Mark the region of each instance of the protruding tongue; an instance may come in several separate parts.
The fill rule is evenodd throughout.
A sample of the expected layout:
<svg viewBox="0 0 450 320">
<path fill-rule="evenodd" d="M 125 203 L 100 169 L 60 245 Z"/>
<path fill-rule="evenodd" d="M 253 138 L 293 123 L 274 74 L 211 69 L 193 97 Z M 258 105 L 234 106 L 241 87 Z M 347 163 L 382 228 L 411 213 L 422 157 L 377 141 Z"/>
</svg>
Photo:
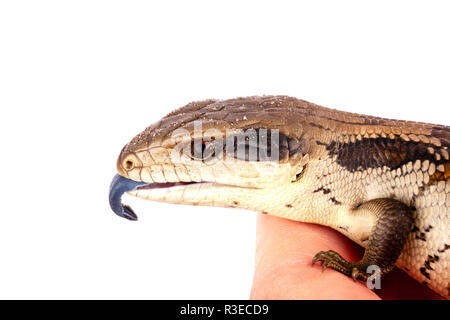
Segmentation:
<svg viewBox="0 0 450 320">
<path fill-rule="evenodd" d="M 129 220 L 137 220 L 137 216 L 131 208 L 127 205 L 123 205 L 121 202 L 121 198 L 124 193 L 135 189 L 138 187 L 147 184 L 144 182 L 139 182 L 128 179 L 116 174 L 113 179 L 110 186 L 109 198 L 109 202 L 112 210 L 119 216 L 125 218 Z"/>
</svg>

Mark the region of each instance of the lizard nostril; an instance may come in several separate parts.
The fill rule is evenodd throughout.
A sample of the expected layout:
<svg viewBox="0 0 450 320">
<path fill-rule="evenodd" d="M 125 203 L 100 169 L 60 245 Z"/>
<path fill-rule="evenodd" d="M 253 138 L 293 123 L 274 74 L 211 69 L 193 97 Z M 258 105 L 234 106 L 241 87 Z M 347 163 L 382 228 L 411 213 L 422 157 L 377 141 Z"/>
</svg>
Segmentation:
<svg viewBox="0 0 450 320">
<path fill-rule="evenodd" d="M 134 167 L 134 163 L 133 161 L 128 159 L 128 160 L 125 161 L 124 166 L 126 170 L 132 170 Z"/>
</svg>

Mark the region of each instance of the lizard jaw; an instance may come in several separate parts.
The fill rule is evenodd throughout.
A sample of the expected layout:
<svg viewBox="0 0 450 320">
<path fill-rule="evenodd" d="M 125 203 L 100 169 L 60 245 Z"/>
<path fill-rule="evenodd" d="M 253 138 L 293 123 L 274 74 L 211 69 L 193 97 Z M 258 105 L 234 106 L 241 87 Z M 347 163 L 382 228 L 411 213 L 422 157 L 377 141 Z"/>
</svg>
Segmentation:
<svg viewBox="0 0 450 320">
<path fill-rule="evenodd" d="M 208 206 L 231 207 L 237 207 L 232 203 L 244 197 L 247 192 L 256 192 L 258 189 L 214 182 L 202 181 L 204 182 L 174 183 L 168 183 L 148 184 L 127 192 L 130 195 L 147 200 L 175 204 Z"/>
<path fill-rule="evenodd" d="M 165 202 L 184 204 L 197 204 L 204 201 L 201 191 L 214 189 L 218 195 L 224 188 L 240 189 L 240 187 L 210 182 L 178 182 L 156 183 L 139 182 L 129 179 L 117 174 L 113 179 L 110 186 L 109 199 L 110 206 L 113 212 L 119 216 L 134 221 L 138 219 L 131 207 L 122 203 L 121 198 L 125 192 L 133 196 L 150 200 Z M 185 198 L 184 194 L 190 190 L 194 196 L 189 199 Z"/>
</svg>

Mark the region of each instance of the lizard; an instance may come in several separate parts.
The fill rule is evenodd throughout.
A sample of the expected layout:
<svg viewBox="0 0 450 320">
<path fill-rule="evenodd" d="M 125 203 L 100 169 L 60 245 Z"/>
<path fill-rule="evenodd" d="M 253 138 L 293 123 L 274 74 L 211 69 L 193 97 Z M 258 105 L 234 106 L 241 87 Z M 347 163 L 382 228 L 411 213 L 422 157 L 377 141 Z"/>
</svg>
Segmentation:
<svg viewBox="0 0 450 320">
<path fill-rule="evenodd" d="M 366 249 L 361 261 L 347 261 L 339 253 L 325 249 L 312 257 L 312 263 L 321 262 L 323 268 L 331 268 L 357 280 L 366 280 L 371 276 L 368 267 L 377 266 L 380 277 L 398 267 L 445 298 L 450 299 L 450 163 L 449 158 L 450 126 L 383 118 L 335 110 L 288 96 L 252 96 L 223 100 L 212 99 L 190 103 L 172 112 L 147 128 L 124 146 L 117 160 L 117 173 L 110 186 L 109 200 L 112 210 L 118 215 L 134 221 L 138 218 L 129 206 L 121 203 L 123 193 L 149 200 L 178 204 L 229 207 L 255 211 L 297 221 L 320 224 L 333 228 Z"/>
</svg>

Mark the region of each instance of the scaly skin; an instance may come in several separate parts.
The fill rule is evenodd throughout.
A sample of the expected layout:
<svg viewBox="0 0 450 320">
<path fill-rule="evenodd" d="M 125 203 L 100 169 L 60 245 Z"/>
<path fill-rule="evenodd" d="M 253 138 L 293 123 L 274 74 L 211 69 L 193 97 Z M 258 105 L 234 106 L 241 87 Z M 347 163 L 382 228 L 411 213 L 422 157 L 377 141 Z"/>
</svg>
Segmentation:
<svg viewBox="0 0 450 320">
<path fill-rule="evenodd" d="M 232 207 L 253 210 L 298 221 L 316 223 L 332 227 L 367 249 L 364 260 L 356 263 L 344 261 L 333 252 L 328 254 L 319 253 L 314 259 L 334 269 L 359 279 L 367 278 L 363 268 L 370 264 L 380 265 L 382 274 L 391 271 L 394 263 L 419 281 L 445 297 L 450 298 L 450 164 L 449 160 L 450 128 L 446 126 L 386 119 L 338 111 L 286 96 L 243 97 L 224 101 L 212 100 L 191 103 L 171 113 L 145 130 L 124 147 L 117 162 L 118 173 L 128 179 L 150 183 L 152 187 L 140 187 L 128 193 L 145 199 L 180 204 Z M 288 139 L 287 152 L 274 166 L 274 161 L 250 161 L 227 158 L 220 161 L 200 161 L 185 155 L 173 158 L 173 151 L 183 142 L 206 140 L 212 136 L 217 137 L 228 129 L 276 129 Z M 198 182 L 193 184 L 157 185 L 169 182 Z M 202 130 L 194 129 L 194 123 L 202 120 Z M 179 136 L 181 128 L 185 135 Z"/>
</svg>

